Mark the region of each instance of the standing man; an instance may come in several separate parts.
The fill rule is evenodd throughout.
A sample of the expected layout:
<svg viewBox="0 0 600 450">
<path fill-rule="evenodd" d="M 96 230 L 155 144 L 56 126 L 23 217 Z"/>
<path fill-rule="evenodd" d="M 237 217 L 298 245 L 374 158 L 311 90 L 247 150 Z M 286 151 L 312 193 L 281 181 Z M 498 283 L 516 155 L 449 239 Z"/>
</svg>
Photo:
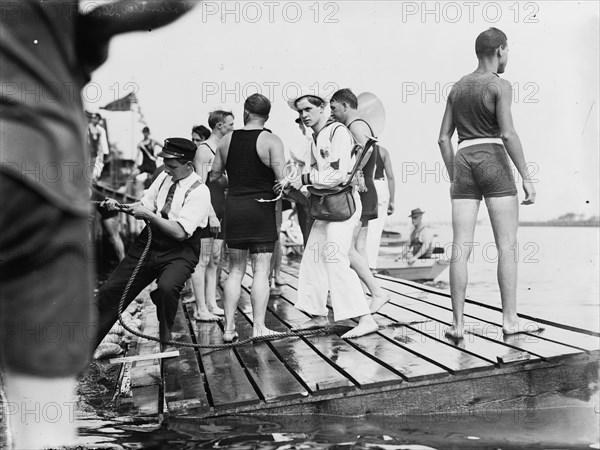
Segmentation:
<svg viewBox="0 0 600 450">
<path fill-rule="evenodd" d="M 365 158 L 362 170 L 365 185 L 363 190 L 359 192 L 363 209 L 360 219 L 360 224 L 353 232 L 353 243 L 349 255 L 352 268 L 372 294 L 370 310 L 372 314 L 377 312 L 388 302 L 390 298 L 375 279 L 369 268 L 366 249 L 366 243 L 369 221 L 378 218 L 378 201 L 373 178 L 378 146 L 373 146 Z M 366 148 L 367 138 L 374 135 L 371 126 L 358 114 L 358 99 L 350 89 L 341 89 L 334 93 L 331 100 L 331 113 L 334 119 L 345 125 L 351 132 L 355 142 Z"/>
<path fill-rule="evenodd" d="M 382 234 L 387 216 L 393 215 L 395 207 L 395 180 L 392 165 L 391 158 L 387 149 L 378 145 L 378 155 L 375 168 L 374 177 L 374 183 L 378 198 L 378 216 L 375 220 L 370 221 L 367 234 L 367 257 L 369 266 L 371 270 L 376 269 Z"/>
<path fill-rule="evenodd" d="M 100 343 L 117 319 L 120 298 L 145 248 L 148 238 L 148 226 L 152 231 L 151 247 L 144 262 L 137 274 L 125 300 L 124 308 L 152 281 L 157 280 L 157 288 L 150 295 L 157 308 L 161 341 L 171 340 L 171 331 L 177 311 L 180 294 L 186 280 L 190 277 L 198 262 L 200 247 L 200 231 L 207 225 L 210 208 L 210 192 L 194 170 L 193 161 L 197 146 L 185 138 L 171 138 L 164 141 L 163 151 L 158 155 L 164 158 L 165 169 L 145 192 L 140 201 L 129 205 L 127 212 L 137 218 L 149 222 L 130 248 L 126 256 L 99 291 L 97 302 L 99 321 L 99 331 L 96 337 L 96 346 Z M 106 206 L 110 209 L 116 209 L 115 200 L 106 200 Z"/>
<path fill-rule="evenodd" d="M 462 338 L 464 323 L 463 313 L 467 281 L 467 263 L 471 252 L 476 221 L 481 199 L 485 198 L 498 252 L 498 277 L 503 313 L 503 332 L 507 335 L 540 328 L 537 324 L 521 321 L 517 315 L 516 300 L 518 254 L 516 237 L 517 233 L 519 203 L 508 157 L 511 159 L 522 178 L 525 197 L 521 204 L 530 205 L 535 202 L 536 192 L 528 171 L 519 137 L 513 125 L 511 110 L 512 91 L 510 82 L 499 77 L 505 70 L 508 58 L 507 36 L 499 29 L 491 28 L 478 35 L 475 46 L 479 66 L 474 72 L 464 76 L 453 86 L 448 99 L 441 127 L 438 143 L 451 180 L 453 243 L 450 270 L 451 295 L 453 308 L 453 324 L 446 332 L 451 337 Z M 451 140 L 456 129 L 458 133 L 458 150 L 455 156 Z"/>
<path fill-rule="evenodd" d="M 216 297 L 218 278 L 218 268 L 220 263 L 224 239 L 222 230 L 225 204 L 225 191 L 227 187 L 227 177 L 223 175 L 213 181 L 209 179 L 216 152 L 217 145 L 223 137 L 233 131 L 234 125 L 234 115 L 229 111 L 217 110 L 210 113 L 208 123 L 211 128 L 211 135 L 204 141 L 199 143 L 194 162 L 195 171 L 206 184 L 210 192 L 212 209 L 209 220 L 209 226 L 202 231 L 201 242 L 200 259 L 191 279 L 197 306 L 194 318 L 200 321 L 217 321 L 222 319 L 224 312 L 216 303 Z"/>
<path fill-rule="evenodd" d="M 136 165 L 137 163 L 140 174 L 136 177 L 138 181 L 144 182 L 144 187 L 146 188 L 151 184 L 150 180 L 152 175 L 156 170 L 157 166 L 156 162 L 157 158 L 155 154 L 155 147 L 162 147 L 162 145 L 151 137 L 149 127 L 145 126 L 142 130 L 143 138 L 138 145 L 138 153 L 136 157 Z"/>
<path fill-rule="evenodd" d="M 359 226 L 362 209 L 358 192 L 354 188 L 354 199 L 357 207 L 352 217 L 346 221 L 334 222 L 315 219 L 303 254 L 299 275 L 297 300 L 295 307 L 311 315 L 311 319 L 297 328 L 304 329 L 328 324 L 327 296 L 329 291 L 335 320 L 339 321 L 359 317 L 358 325 L 343 335 L 344 338 L 353 338 L 376 332 L 379 328 L 371 314 L 357 274 L 350 266 L 349 253 L 353 244 L 353 235 L 355 228 Z M 294 179 L 280 183 L 283 188 L 290 186 L 298 190 L 304 185 L 311 185 L 317 189 L 326 189 L 338 186 L 345 182 L 353 167 L 352 151 L 354 144 L 351 134 L 344 125 L 330 121 L 325 113 L 326 97 L 322 95 L 314 95 L 307 92 L 289 102 L 290 107 L 299 112 L 304 125 L 313 129 L 310 171 Z"/>
<path fill-rule="evenodd" d="M 155 8 L 131 8 L 132 2 L 127 0 L 111 2 L 109 15 L 103 4 L 81 15 L 78 2 L 66 0 L 59 2 L 0 2 L 0 83 L 14 90 L 3 89 L 0 107 L 0 252 L 0 350 L 4 388 L 8 404 L 19 405 L 19 411 L 37 411 L 41 405 L 58 405 L 59 414 L 51 420 L 42 415 L 33 420 L 22 420 L 20 415 L 9 416 L 9 435 L 14 448 L 37 449 L 77 445 L 77 429 L 73 414 L 77 376 L 85 367 L 91 356 L 91 344 L 85 332 L 96 324 L 90 301 L 94 284 L 94 268 L 89 256 L 89 175 L 85 173 L 89 158 L 86 143 L 86 124 L 79 92 L 95 69 L 106 60 L 110 38 L 123 32 L 154 29 L 172 22 L 193 6 L 195 2 L 163 1 L 154 3 Z M 56 177 L 41 176 L 37 168 L 55 168 L 60 175 Z M 57 339 L 46 339 L 44 333 L 48 326 L 57 327 Z"/>
<path fill-rule="evenodd" d="M 101 176 L 104 166 L 104 160 L 109 154 L 109 147 L 106 130 L 99 124 L 102 119 L 99 113 L 96 112 L 91 114 L 88 125 L 88 142 L 90 146 L 91 156 L 91 163 L 93 166 L 93 180 L 97 180 Z"/>
<path fill-rule="evenodd" d="M 242 279 L 245 273 L 249 253 L 253 272 L 251 298 L 253 313 L 253 337 L 277 334 L 265 326 L 265 318 L 269 295 L 269 278 L 273 251 L 278 238 L 277 234 L 274 195 L 273 188 L 276 181 L 283 178 L 285 162 L 282 140 L 263 128 L 269 117 L 271 103 L 264 95 L 252 94 L 244 103 L 244 128 L 228 134 L 219 141 L 210 177 L 212 181 L 218 180 L 226 169 L 229 182 L 228 192 L 225 204 L 225 236 L 229 252 L 229 275 L 226 281 L 224 291 L 225 323 L 224 342 L 230 342 L 238 338 L 235 328 L 235 315 L 241 290 Z"/>
</svg>

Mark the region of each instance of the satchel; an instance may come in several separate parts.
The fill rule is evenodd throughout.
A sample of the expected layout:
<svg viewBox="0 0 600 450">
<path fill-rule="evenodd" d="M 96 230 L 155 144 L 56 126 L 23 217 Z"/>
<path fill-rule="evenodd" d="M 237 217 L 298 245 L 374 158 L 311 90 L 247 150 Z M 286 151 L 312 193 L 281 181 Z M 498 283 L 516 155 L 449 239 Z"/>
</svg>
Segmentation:
<svg viewBox="0 0 600 450">
<path fill-rule="evenodd" d="M 309 213 L 312 218 L 316 220 L 322 220 L 332 222 L 339 222 L 349 220 L 356 211 L 356 204 L 354 198 L 352 185 L 343 185 L 329 189 L 316 189 L 311 186 L 307 187 L 310 194 L 309 201 Z"/>
</svg>

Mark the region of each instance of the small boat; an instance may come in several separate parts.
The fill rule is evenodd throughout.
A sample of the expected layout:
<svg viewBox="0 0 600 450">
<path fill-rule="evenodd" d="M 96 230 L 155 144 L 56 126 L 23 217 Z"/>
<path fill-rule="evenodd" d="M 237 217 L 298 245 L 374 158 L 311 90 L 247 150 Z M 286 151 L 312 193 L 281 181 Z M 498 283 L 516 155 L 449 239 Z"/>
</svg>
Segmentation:
<svg viewBox="0 0 600 450">
<path fill-rule="evenodd" d="M 405 260 L 400 260 L 396 261 L 397 255 L 383 254 L 378 257 L 376 272 L 379 274 L 412 281 L 429 281 L 433 280 L 449 267 L 450 262 L 446 259 L 437 257 L 417 260 L 412 264 L 408 264 Z"/>
</svg>

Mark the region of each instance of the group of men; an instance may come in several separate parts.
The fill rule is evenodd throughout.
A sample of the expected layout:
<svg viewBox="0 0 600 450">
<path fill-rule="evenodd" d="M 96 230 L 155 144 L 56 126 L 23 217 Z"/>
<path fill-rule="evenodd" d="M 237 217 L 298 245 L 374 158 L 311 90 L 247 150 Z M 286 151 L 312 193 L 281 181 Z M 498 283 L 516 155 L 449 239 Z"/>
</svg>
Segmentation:
<svg viewBox="0 0 600 450">
<path fill-rule="evenodd" d="M 200 260 L 202 236 L 215 213 L 206 181 L 217 182 L 226 172 L 229 185 L 224 205 L 224 235 L 229 248 L 230 272 L 225 287 L 225 342 L 236 340 L 234 315 L 248 256 L 255 270 L 251 298 L 254 316 L 253 336 L 274 334 L 265 325 L 270 259 L 277 236 L 274 201 L 279 190 L 326 189 L 346 181 L 353 164 L 352 148 L 372 134 L 369 125 L 357 116 L 353 94 L 343 89 L 330 99 L 307 92 L 289 102 L 305 126 L 313 130 L 309 163 L 301 176 L 286 176 L 283 144 L 277 136 L 264 128 L 270 112 L 270 100 L 256 93 L 244 103 L 244 128 L 227 133 L 208 145 L 215 153 L 207 176 L 196 168 L 197 145 L 188 138 L 166 139 L 161 153 L 165 167 L 137 202 L 127 206 L 125 211 L 148 224 L 100 291 L 94 309 L 91 297 L 94 282 L 93 267 L 86 253 L 90 240 L 88 231 L 89 187 L 84 171 L 88 157 L 84 137 L 85 125 L 80 98 L 71 95 L 40 103 L 23 94 L 18 101 L 0 102 L 1 197 L 1 313 L 3 386 L 9 402 L 31 411 L 41 402 L 65 407 L 56 421 L 21 422 L 10 417 L 11 445 L 16 448 L 37 448 L 76 444 L 76 427 L 68 410 L 76 401 L 76 379 L 89 360 L 92 348 L 88 333 L 93 326 L 96 345 L 115 322 L 120 297 L 152 233 L 150 250 L 131 287 L 126 303 L 154 279 L 158 284 L 150 296 L 157 307 L 161 338 L 168 341 L 184 283 L 195 272 Z M 505 33 L 492 28 L 477 37 L 476 48 L 479 65 L 475 72 L 464 77 L 451 92 L 438 141 L 450 176 L 455 247 L 450 275 L 454 319 L 449 335 L 461 338 L 468 252 L 462 246 L 472 240 L 480 199 L 485 196 L 499 251 L 499 280 L 504 315 L 503 330 L 508 334 L 523 330 L 516 313 L 516 266 L 515 249 L 518 201 L 506 154 L 511 158 L 523 180 L 526 205 L 535 202 L 535 194 L 510 113 L 511 85 L 498 77 L 507 63 L 508 49 Z M 51 14 L 38 2 L 21 3 L 27 14 L 16 15 L 2 10 L 1 79 L 25 90 L 33 83 L 50 92 L 53 86 L 70 83 L 83 87 L 91 72 L 105 60 L 109 39 L 114 35 L 128 31 L 154 29 L 172 21 L 194 6 L 194 2 L 171 2 L 163 8 L 132 10 L 125 1 L 113 3 L 121 15 L 79 13 L 76 1 L 55 3 Z M 378 330 L 372 315 L 389 300 L 369 271 L 360 242 L 365 238 L 362 224 L 378 210 L 370 198 L 367 212 L 357 188 L 353 193 L 357 208 L 351 218 L 342 222 L 315 221 L 310 230 L 300 270 L 297 307 L 312 317 L 298 328 L 327 324 L 327 300 L 330 295 L 335 320 L 357 318 L 357 325 L 343 336 L 352 339 Z M 37 165 L 69 164 L 71 176 L 52 181 L 24 170 Z M 490 180 L 476 167 L 491 159 L 503 175 Z M 59 339 L 45 339 L 40 333 L 49 323 L 59 327 Z M 460 148 L 455 156 L 450 139 L 457 128 Z M 331 121 L 325 107 L 329 100 L 335 121 Z M 366 177 L 370 169 L 370 155 L 362 168 Z M 371 294 L 370 302 L 362 290 L 361 279 Z M 491 93 L 485 89 L 491 83 L 500 87 Z M 468 84 L 476 89 L 459 89 Z"/>
</svg>

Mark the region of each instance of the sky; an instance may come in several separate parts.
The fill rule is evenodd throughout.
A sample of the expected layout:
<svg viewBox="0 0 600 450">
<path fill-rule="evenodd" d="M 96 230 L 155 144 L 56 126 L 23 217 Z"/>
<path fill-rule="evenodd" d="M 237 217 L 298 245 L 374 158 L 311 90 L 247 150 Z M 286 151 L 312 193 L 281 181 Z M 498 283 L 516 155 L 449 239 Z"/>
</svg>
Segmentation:
<svg viewBox="0 0 600 450">
<path fill-rule="evenodd" d="M 143 117 L 157 140 L 178 136 L 189 137 L 192 125 L 207 124 L 209 111 L 223 108 L 234 112 L 238 129 L 242 127 L 243 102 L 248 95 L 258 91 L 272 100 L 271 118 L 266 125 L 289 146 L 298 138 L 296 115 L 285 102 L 302 86 L 329 92 L 348 86 L 357 94 L 367 91 L 379 96 L 386 110 L 386 124 L 379 141 L 391 152 L 396 181 L 396 220 L 405 221 L 411 209 L 420 207 L 432 222 L 450 221 L 449 185 L 436 140 L 451 83 L 477 68 L 474 44 L 477 34 L 492 26 L 502 29 L 509 39 L 509 61 L 503 77 L 513 83 L 513 119 L 537 187 L 537 204 L 520 208 L 520 220 L 547 220 L 572 211 L 589 217 L 599 214 L 600 180 L 599 141 L 599 1 L 566 1 L 522 2 L 405 2 L 383 1 L 294 2 L 280 1 L 250 2 L 203 2 L 175 23 L 162 29 L 124 35 L 112 40 L 108 61 L 94 73 L 91 83 L 82 93 L 89 109 L 94 109 L 135 90 Z M 113 136 L 133 131 L 137 142 L 141 125 L 137 117 L 108 123 Z M 519 197 L 525 197 L 519 183 Z"/>
</svg>

